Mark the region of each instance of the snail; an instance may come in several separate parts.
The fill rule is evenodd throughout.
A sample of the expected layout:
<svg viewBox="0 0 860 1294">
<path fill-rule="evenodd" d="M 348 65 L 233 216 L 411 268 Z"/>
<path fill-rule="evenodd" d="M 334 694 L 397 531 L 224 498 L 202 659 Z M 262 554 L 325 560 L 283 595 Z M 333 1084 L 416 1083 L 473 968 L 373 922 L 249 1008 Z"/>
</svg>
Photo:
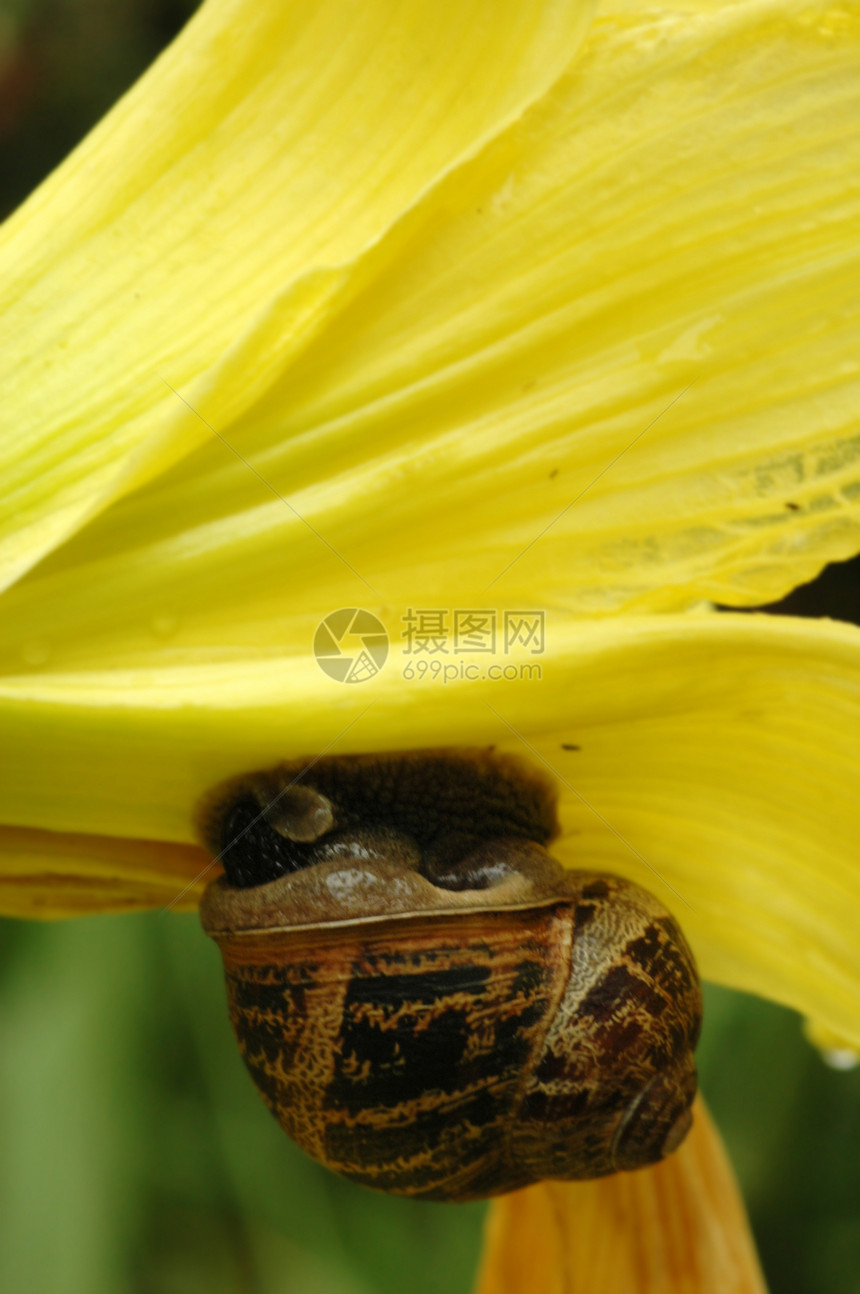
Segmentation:
<svg viewBox="0 0 860 1294">
<path fill-rule="evenodd" d="M 461 1201 L 503 1193 L 545 1178 L 589 1178 L 652 1164 L 679 1146 L 689 1128 L 696 1080 L 693 1056 L 701 1019 L 701 995 L 692 954 L 671 915 L 651 894 L 619 876 L 563 869 L 544 848 L 557 831 L 554 787 L 534 769 L 491 750 L 440 750 L 298 761 L 232 780 L 207 797 L 200 814 L 201 835 L 225 872 L 207 887 L 201 909 L 203 928 L 221 947 L 231 1018 L 242 1055 L 263 1098 L 291 1138 L 326 1166 L 365 1186 L 426 1199 Z"/>
</svg>

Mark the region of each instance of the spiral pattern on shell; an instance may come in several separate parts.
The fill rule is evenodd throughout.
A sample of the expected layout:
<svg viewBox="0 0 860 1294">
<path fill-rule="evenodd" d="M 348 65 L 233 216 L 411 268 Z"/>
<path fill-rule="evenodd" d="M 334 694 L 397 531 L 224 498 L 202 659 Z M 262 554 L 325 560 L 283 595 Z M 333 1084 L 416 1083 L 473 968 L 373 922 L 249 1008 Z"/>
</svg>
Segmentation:
<svg viewBox="0 0 860 1294">
<path fill-rule="evenodd" d="M 592 1177 L 657 1161 L 679 1144 L 688 1129 L 696 1079 L 692 1054 L 701 1019 L 701 998 L 692 954 L 670 913 L 648 892 L 620 877 L 564 870 L 544 849 L 555 830 L 554 788 L 530 770 L 492 752 L 436 751 L 320 760 L 306 774 L 298 763 L 239 779 L 216 793 L 203 809 L 204 834 L 213 853 L 223 853 L 226 874 L 207 889 L 201 918 L 224 956 L 230 1013 L 242 1055 L 265 1101 L 293 1140 L 329 1167 L 370 1187 L 430 1199 L 462 1200 L 500 1193 L 540 1179 Z"/>
</svg>

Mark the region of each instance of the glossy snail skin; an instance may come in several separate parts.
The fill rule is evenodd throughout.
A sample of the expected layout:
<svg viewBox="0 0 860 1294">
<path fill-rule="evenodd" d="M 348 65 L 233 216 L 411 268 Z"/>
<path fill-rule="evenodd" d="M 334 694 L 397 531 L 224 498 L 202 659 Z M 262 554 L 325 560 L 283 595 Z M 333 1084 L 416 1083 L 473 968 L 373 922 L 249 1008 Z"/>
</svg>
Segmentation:
<svg viewBox="0 0 860 1294">
<path fill-rule="evenodd" d="M 204 838 L 226 868 L 203 897 L 202 921 L 224 956 L 230 1014 L 242 1054 L 263 1097 L 290 1137 L 330 1168 L 370 1187 L 428 1199 L 465 1200 L 505 1192 L 544 1178 L 587 1178 L 654 1163 L 679 1145 L 690 1125 L 696 1077 L 692 1053 L 700 1026 L 701 998 L 693 958 L 673 918 L 651 894 L 619 877 L 563 869 L 543 848 L 557 830 L 552 785 L 512 759 L 486 751 L 432 751 L 297 762 L 235 780 L 209 798 L 201 817 Z"/>
</svg>

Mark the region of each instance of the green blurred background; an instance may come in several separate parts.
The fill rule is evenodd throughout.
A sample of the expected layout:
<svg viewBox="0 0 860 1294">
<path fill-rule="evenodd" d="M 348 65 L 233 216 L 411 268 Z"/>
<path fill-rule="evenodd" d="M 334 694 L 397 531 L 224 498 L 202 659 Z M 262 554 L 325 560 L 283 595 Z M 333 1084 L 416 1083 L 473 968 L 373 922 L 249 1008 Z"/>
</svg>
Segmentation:
<svg viewBox="0 0 860 1294">
<path fill-rule="evenodd" d="M 236 1294 L 437 1294 L 469 1294 L 479 1252 L 485 1207 L 419 1204 L 380 1197 L 341 1181 L 314 1165 L 280 1133 L 247 1078 L 228 1027 L 218 951 L 202 936 L 196 917 L 157 913 L 50 924 L 0 921 L 0 1290 L 44 1294 Z M 740 1176 L 772 1294 L 860 1294 L 860 1071 L 831 1071 L 804 1040 L 796 1016 L 771 1004 L 707 986 L 705 1027 L 699 1055 L 702 1086 Z M 0 0 L 0 215 L 8 214 L 80 138 L 171 38 L 195 6 L 186 0 Z M 834 567 L 778 609 L 860 620 L 860 563 Z"/>
<path fill-rule="evenodd" d="M 311 1162 L 281 1134 L 247 1077 L 228 1026 L 218 950 L 202 935 L 196 917 L 156 912 L 140 916 L 97 917 L 54 925 L 0 922 L 0 1290 L 44 1294 L 115 1294 L 119 1291 L 198 1294 L 469 1294 L 480 1246 L 483 1205 L 448 1206 L 389 1199 L 343 1182 Z M 727 1142 L 742 1183 L 773 1294 L 849 1294 L 860 1289 L 860 1071 L 834 1073 L 803 1040 L 796 1016 L 767 1003 L 708 986 L 704 1034 L 699 1055 L 703 1089 Z"/>
</svg>

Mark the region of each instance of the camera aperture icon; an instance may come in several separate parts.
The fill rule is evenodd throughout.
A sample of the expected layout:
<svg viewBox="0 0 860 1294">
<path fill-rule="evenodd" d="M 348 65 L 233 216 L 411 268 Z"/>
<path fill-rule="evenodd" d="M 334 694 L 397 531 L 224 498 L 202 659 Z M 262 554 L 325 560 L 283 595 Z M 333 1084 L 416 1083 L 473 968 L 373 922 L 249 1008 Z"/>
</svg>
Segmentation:
<svg viewBox="0 0 860 1294">
<path fill-rule="evenodd" d="M 337 682 L 352 684 L 366 682 L 378 674 L 387 660 L 389 649 L 389 637 L 384 625 L 374 614 L 360 608 L 341 608 L 331 613 L 322 620 L 315 632 L 313 643 L 314 655 L 322 671 Z"/>
</svg>

